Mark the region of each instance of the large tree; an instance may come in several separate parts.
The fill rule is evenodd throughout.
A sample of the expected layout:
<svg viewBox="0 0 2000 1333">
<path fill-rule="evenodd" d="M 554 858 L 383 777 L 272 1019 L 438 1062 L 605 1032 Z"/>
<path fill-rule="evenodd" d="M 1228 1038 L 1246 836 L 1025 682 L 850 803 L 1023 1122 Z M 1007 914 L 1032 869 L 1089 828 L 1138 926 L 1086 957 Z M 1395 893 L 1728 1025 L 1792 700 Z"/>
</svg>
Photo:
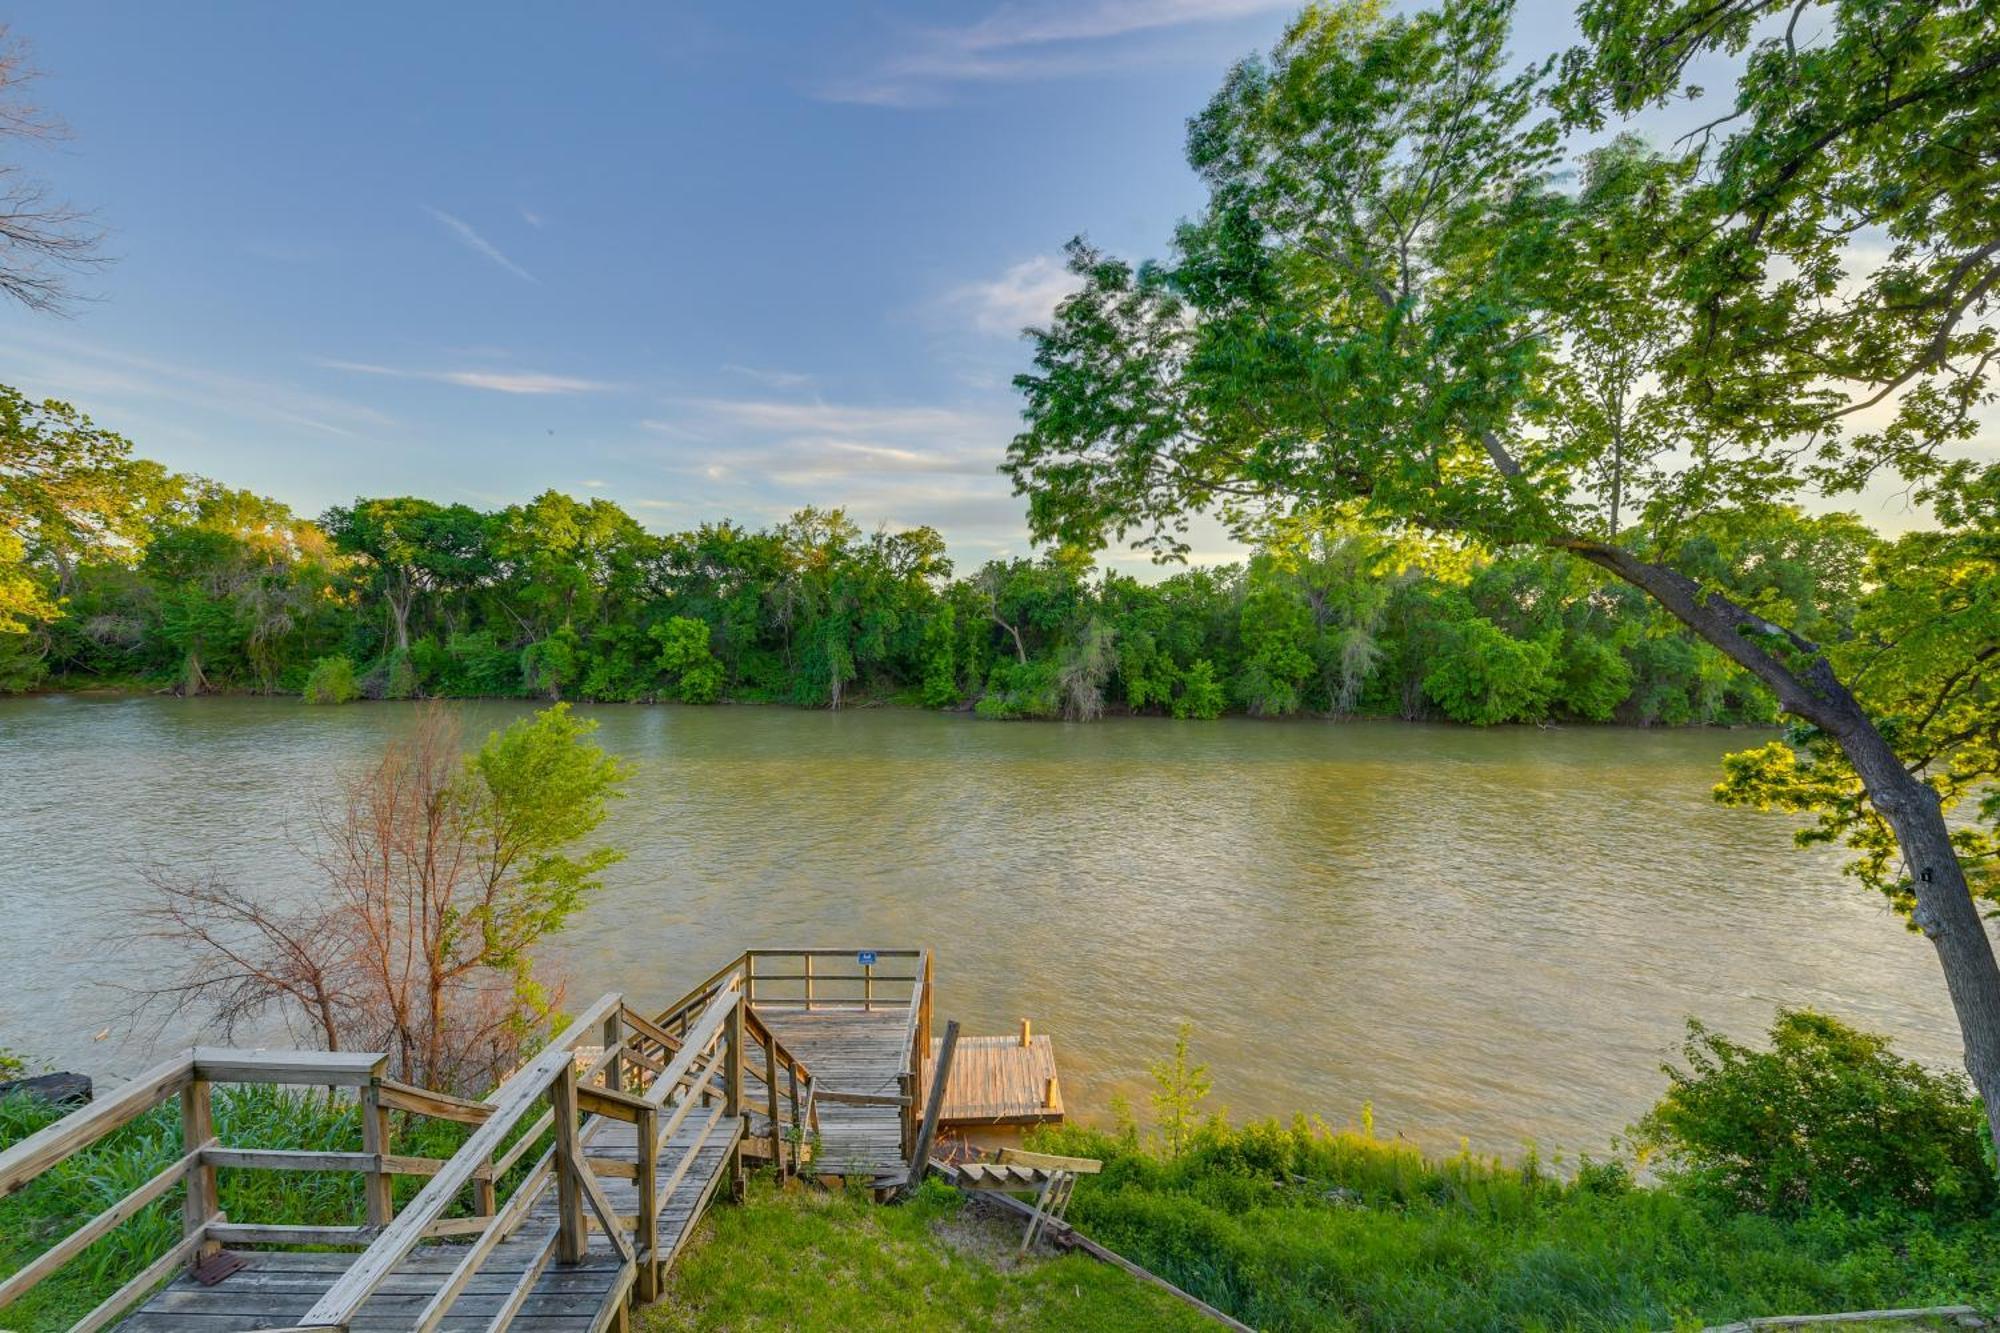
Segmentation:
<svg viewBox="0 0 2000 1333">
<path fill-rule="evenodd" d="M 1593 0 L 1583 9 L 1589 47 L 1523 67 L 1509 57 L 1506 0 L 1456 0 L 1399 18 L 1360 1 L 1304 12 L 1268 59 L 1244 61 L 1189 127 L 1189 160 L 1209 187 L 1208 207 L 1180 229 L 1167 261 L 1135 267 L 1076 243 L 1071 259 L 1083 285 L 1035 335 L 1034 371 L 1019 377 L 1027 420 L 1007 462 L 1039 538 L 1095 545 L 1114 535 L 1177 554 L 1191 513 L 1215 509 L 1246 531 L 1270 516 L 1354 504 L 1379 521 L 1567 552 L 1630 584 L 1770 689 L 1783 709 L 1839 754 L 1897 846 L 1915 921 L 1935 946 L 1964 1035 L 1967 1063 L 2000 1141 L 2000 972 L 1945 821 L 1940 796 L 1803 625 L 1734 590 L 1755 581 L 1752 566 L 1713 567 L 1718 544 L 1688 540 L 1707 526 L 1749 523 L 1804 494 L 1850 491 L 1887 472 L 1945 505 L 1978 483 L 1979 467 L 1963 448 L 1993 395 L 1993 288 L 2000 275 L 2000 20 L 1990 6 L 1883 0 L 1663 4 Z M 1657 157 L 1623 142 L 1586 159 L 1579 133 L 1683 91 L 1685 68 L 1700 56 L 1740 59 L 1733 111 Z M 1658 348 L 1649 366 L 1612 355 L 1635 336 Z"/>
</svg>

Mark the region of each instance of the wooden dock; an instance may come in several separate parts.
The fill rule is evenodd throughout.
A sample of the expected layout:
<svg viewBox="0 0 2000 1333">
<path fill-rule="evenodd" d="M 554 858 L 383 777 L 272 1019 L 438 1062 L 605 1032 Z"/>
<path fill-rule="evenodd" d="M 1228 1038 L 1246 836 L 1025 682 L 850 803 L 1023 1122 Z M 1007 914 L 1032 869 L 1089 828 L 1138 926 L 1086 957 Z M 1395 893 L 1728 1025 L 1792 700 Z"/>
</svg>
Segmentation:
<svg viewBox="0 0 2000 1333">
<path fill-rule="evenodd" d="M 1024 1019 L 1021 1033 L 1001 1036 L 960 1036 L 947 1078 L 940 1123 L 946 1127 L 1019 1126 L 1060 1122 L 1064 1117 L 1064 1107 L 1051 1037 L 1033 1033 Z M 920 1085 L 928 1088 L 940 1042 L 933 1040 L 924 1064 Z"/>
<path fill-rule="evenodd" d="M 247 1333 L 252 1330 L 504 1330 L 517 1323 L 535 1333 L 590 1333 L 628 1327 L 630 1304 L 657 1299 L 663 1275 L 722 1186 L 740 1189 L 743 1159 L 760 1156 L 784 1173 L 858 1176 L 878 1186 L 903 1180 L 916 1134 L 918 1053 L 929 1048 L 932 968 L 925 950 L 747 951 L 667 1009 L 650 1016 L 608 994 L 483 1101 L 406 1086 L 386 1076 L 386 1057 L 368 1053 L 193 1048 L 0 1153 L 0 1194 L 11 1193 L 130 1121 L 178 1099 L 183 1139 L 179 1158 L 0 1282 L 0 1328 L 8 1305 L 171 1189 L 185 1192 L 181 1238 L 71 1330 L 88 1333 L 115 1326 L 139 1333 Z M 216 1082 L 346 1088 L 359 1106 L 363 1151 L 236 1149 L 218 1143 L 210 1099 Z M 218 1168 L 361 1173 L 367 1214 L 349 1226 L 296 1226 L 225 1217 L 215 1207 Z M 448 1160 L 396 1154 L 394 1113 L 465 1123 L 470 1136 Z M 398 1212 L 391 1183 L 400 1174 L 429 1180 Z"/>
</svg>

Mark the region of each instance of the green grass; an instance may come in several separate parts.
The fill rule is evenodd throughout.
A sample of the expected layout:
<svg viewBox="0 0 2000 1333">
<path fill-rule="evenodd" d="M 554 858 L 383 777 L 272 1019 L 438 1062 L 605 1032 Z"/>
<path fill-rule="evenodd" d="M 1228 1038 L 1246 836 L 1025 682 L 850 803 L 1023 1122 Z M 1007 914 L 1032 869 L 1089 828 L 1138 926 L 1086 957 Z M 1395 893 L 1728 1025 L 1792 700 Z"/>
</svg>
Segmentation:
<svg viewBox="0 0 2000 1333">
<path fill-rule="evenodd" d="M 1105 1172 L 1079 1185 L 1069 1215 L 1088 1235 L 1256 1327 L 1274 1330 L 1622 1330 L 1692 1328 L 1752 1316 L 1968 1303 L 1989 1310 L 2000 1303 L 2000 1220 L 1983 1218 L 1952 1227 L 1899 1211 L 1859 1217 L 1819 1210 L 1791 1222 L 1740 1212 L 1670 1188 L 1637 1186 L 1621 1166 L 1586 1165 L 1567 1181 L 1544 1172 L 1531 1160 L 1516 1168 L 1465 1155 L 1428 1161 L 1409 1145 L 1303 1123 L 1204 1129 L 1182 1158 L 1165 1161 L 1127 1139 L 1074 1128 L 1038 1133 L 1035 1147 L 1105 1159 Z"/>
<path fill-rule="evenodd" d="M 1215 1328 L 1186 1306 L 1083 1254 L 1015 1261 L 1021 1223 L 974 1216 L 956 1192 L 932 1181 L 906 1205 L 874 1206 L 865 1195 L 829 1193 L 797 1183 L 783 1191 L 758 1177 L 743 1204 L 715 1208 L 674 1270 L 662 1300 L 641 1313 L 637 1326 L 645 1333 L 722 1329 L 1013 1330 L 1131 1330 L 1158 1333 Z"/>
</svg>

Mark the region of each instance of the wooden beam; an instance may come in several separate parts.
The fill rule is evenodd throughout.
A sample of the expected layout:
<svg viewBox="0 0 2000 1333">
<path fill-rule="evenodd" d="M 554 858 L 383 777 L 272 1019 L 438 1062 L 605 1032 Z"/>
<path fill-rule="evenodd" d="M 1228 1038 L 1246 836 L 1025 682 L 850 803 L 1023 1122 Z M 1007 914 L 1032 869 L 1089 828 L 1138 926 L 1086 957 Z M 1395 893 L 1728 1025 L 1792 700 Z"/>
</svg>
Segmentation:
<svg viewBox="0 0 2000 1333">
<path fill-rule="evenodd" d="M 244 1050 L 222 1047 L 195 1047 L 193 1053 L 195 1077 L 211 1082 L 284 1084 L 314 1086 L 361 1086 L 379 1075 L 386 1064 L 386 1055 L 378 1053 L 295 1050 Z"/>
<path fill-rule="evenodd" d="M 156 1065 L 119 1089 L 43 1128 L 0 1153 L 0 1197 L 15 1193 L 52 1166 L 140 1116 L 181 1090 L 193 1077 L 193 1052 L 187 1051 Z"/>
<path fill-rule="evenodd" d="M 923 1118 L 910 1159 L 910 1174 L 904 1189 L 913 1190 L 921 1183 L 929 1164 L 928 1154 L 941 1112 L 945 1088 L 959 1035 L 959 1023 L 954 1018 L 946 1023 Z"/>
<path fill-rule="evenodd" d="M 383 1106 L 433 1118 L 476 1125 L 482 1123 L 493 1114 L 492 1103 L 471 1100 L 407 1084 L 388 1078 L 375 1080 Z"/>
</svg>

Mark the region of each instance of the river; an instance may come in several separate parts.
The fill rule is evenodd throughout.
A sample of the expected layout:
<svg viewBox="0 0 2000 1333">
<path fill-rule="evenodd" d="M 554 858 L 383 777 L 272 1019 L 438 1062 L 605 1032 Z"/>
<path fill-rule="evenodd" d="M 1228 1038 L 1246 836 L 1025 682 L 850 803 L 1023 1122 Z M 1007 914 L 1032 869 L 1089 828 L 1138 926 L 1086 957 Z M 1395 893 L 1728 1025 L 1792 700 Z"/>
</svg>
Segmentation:
<svg viewBox="0 0 2000 1333">
<path fill-rule="evenodd" d="M 1237 1116 L 1310 1112 L 1346 1124 L 1372 1101 L 1379 1129 L 1432 1147 L 1597 1152 L 1655 1098 L 1686 1015 L 1755 1038 L 1778 1005 L 1814 1005 L 1893 1036 L 1905 1054 L 1955 1068 L 1956 1033 L 1930 948 L 1839 870 L 1839 854 L 1795 849 L 1789 820 L 1714 805 L 1719 755 L 1762 739 L 1745 733 L 1120 719 L 1087 726 L 996 723 L 889 708 L 827 713 L 763 708 L 597 707 L 601 741 L 637 768 L 603 835 L 630 855 L 550 951 L 583 999 L 614 987 L 662 1003 L 744 947 L 929 945 L 937 952 L 937 1024 L 956 1016 L 969 1032 L 1009 1030 L 1025 1015 L 1054 1037 L 1071 1109 L 1100 1114 L 1114 1091 L 1145 1107 L 1147 1069 L 1186 1018 L 1221 1104 Z M 143 980 L 168 963 L 119 913 L 145 894 L 145 867 L 211 867 L 262 893 L 310 892 L 303 842 L 313 802 L 411 716 L 404 705 L 310 708 L 285 700 L 53 696 L 0 702 L 0 1044 L 108 1078 L 131 1073 L 185 1029 L 133 1037 L 115 981 Z M 499 703 L 460 705 L 471 739 L 526 709 Z"/>
</svg>

